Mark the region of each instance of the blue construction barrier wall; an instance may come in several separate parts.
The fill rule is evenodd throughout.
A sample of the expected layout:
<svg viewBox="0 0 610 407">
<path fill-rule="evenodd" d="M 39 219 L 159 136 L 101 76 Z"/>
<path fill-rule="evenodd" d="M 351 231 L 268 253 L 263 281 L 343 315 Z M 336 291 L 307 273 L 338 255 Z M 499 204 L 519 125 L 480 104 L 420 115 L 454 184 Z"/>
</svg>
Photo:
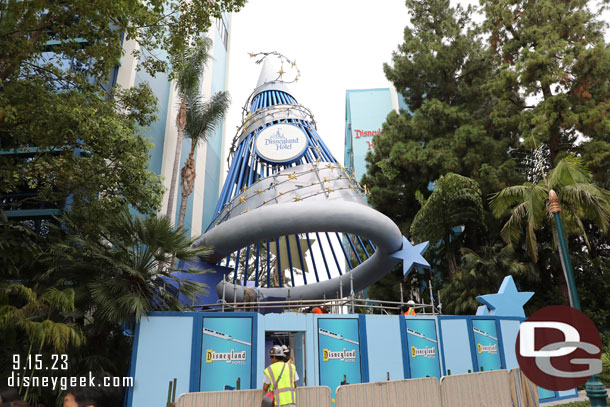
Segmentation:
<svg viewBox="0 0 610 407">
<path fill-rule="evenodd" d="M 301 385 L 314 386 L 327 385 L 333 393 L 339 385 L 411 378 L 432 377 L 518 367 L 515 352 L 515 342 L 522 318 L 486 316 L 416 316 L 312 314 L 285 313 L 264 315 L 248 312 L 215 313 L 195 312 L 157 312 L 141 320 L 136 329 L 130 374 L 134 377 L 134 386 L 128 392 L 128 407 L 146 407 L 166 402 L 169 381 L 177 377 L 177 394 L 188 392 L 259 388 L 263 386 L 263 371 L 268 363 L 269 333 L 292 333 L 294 338 L 293 351 Z M 560 392 L 540 391 L 541 402 L 577 396 L 575 390 Z"/>
</svg>

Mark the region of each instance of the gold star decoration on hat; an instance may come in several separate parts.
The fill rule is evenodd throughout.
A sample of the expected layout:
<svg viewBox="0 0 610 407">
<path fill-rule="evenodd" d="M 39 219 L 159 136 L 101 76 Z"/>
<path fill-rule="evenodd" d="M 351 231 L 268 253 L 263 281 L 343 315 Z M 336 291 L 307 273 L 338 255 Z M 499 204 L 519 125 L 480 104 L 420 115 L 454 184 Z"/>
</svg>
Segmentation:
<svg viewBox="0 0 610 407">
<path fill-rule="evenodd" d="M 245 203 L 246 201 L 246 196 L 242 196 L 240 199 L 240 203 Z"/>
<path fill-rule="evenodd" d="M 288 175 L 288 179 L 295 180 L 297 179 L 296 173 L 292 172 L 294 173 Z"/>
</svg>

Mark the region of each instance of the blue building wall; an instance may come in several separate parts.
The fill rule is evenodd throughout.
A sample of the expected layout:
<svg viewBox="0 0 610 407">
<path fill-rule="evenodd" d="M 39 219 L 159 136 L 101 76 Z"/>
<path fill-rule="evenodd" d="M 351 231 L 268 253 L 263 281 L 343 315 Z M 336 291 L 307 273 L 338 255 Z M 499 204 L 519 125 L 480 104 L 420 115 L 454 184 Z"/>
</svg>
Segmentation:
<svg viewBox="0 0 610 407">
<path fill-rule="evenodd" d="M 373 148 L 375 135 L 380 132 L 382 125 L 385 121 L 388 114 L 393 109 L 390 89 L 386 88 L 380 89 L 369 89 L 347 90 L 346 95 L 346 128 L 345 157 L 344 162 L 346 167 L 353 168 L 359 181 L 366 170 L 365 158 L 367 153 Z"/>
<path fill-rule="evenodd" d="M 202 222 L 202 231 L 205 231 L 215 215 L 213 212 L 219 197 L 220 186 L 220 172 L 222 167 L 221 162 L 223 155 L 222 147 L 223 125 L 221 125 L 207 143 L 206 166 L 205 175 L 201 174 L 205 179 L 204 202 L 204 210 Z M 214 50 L 214 69 L 212 78 L 211 93 L 213 94 L 226 90 L 226 78 L 228 66 L 227 50 L 225 49 L 217 29 Z M 228 19 L 223 15 L 223 20 L 229 30 Z"/>
<path fill-rule="evenodd" d="M 167 74 L 159 73 L 154 77 L 143 71 L 136 72 L 135 86 L 147 81 L 157 99 L 157 114 L 158 120 L 152 123 L 149 129 L 143 132 L 144 136 L 148 136 L 153 145 L 150 151 L 151 155 L 149 165 L 149 169 L 157 174 L 161 174 L 164 146 L 166 122 L 168 108 L 170 89 L 170 83 Z"/>
</svg>

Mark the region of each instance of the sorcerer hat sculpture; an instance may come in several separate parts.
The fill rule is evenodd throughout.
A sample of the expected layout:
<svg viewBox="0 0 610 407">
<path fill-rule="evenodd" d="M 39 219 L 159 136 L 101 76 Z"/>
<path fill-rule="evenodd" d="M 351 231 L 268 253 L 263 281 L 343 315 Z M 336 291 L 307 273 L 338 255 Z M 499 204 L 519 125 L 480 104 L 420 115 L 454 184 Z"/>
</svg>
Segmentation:
<svg viewBox="0 0 610 407">
<path fill-rule="evenodd" d="M 256 89 L 246 101 L 242 123 L 231 146 L 229 170 L 215 210 L 216 215 L 201 241 L 215 250 L 213 258 L 219 265 L 232 268 L 232 272 L 216 286 L 216 291 L 230 301 L 243 301 L 247 287 L 253 287 L 258 296 L 300 299 L 337 298 L 341 285 L 352 284 L 355 292 L 362 290 L 380 279 L 402 259 L 405 276 L 416 266 L 430 267 L 421 254 L 427 249 L 427 242 L 414 246 L 404 237 L 391 219 L 366 205 L 363 190 L 353 175 L 337 162 L 319 135 L 312 113 L 297 102 L 288 89 L 285 69 L 298 70 L 293 62 L 277 53 L 249 54 L 259 58 L 257 63 L 264 62 Z M 280 59 L 280 69 L 274 68 L 272 58 Z M 299 79 L 297 73 L 292 82 Z"/>
</svg>

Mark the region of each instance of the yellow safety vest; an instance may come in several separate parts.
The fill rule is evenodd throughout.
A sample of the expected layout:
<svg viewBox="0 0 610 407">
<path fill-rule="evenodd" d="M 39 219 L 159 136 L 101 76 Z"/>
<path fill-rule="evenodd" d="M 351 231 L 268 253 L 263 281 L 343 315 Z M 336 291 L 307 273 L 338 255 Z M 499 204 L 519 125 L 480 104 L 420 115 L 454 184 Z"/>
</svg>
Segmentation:
<svg viewBox="0 0 610 407">
<path fill-rule="evenodd" d="M 282 372 L 285 362 L 276 362 L 265 369 L 265 373 L 269 378 L 271 383 L 269 386 L 268 391 L 273 391 L 275 398 L 275 405 L 278 406 L 289 404 L 296 404 L 296 389 L 294 386 L 294 376 L 295 368 L 293 364 L 287 363 L 282 374 Z M 280 378 L 279 382 L 276 381 L 279 376 Z"/>
</svg>

